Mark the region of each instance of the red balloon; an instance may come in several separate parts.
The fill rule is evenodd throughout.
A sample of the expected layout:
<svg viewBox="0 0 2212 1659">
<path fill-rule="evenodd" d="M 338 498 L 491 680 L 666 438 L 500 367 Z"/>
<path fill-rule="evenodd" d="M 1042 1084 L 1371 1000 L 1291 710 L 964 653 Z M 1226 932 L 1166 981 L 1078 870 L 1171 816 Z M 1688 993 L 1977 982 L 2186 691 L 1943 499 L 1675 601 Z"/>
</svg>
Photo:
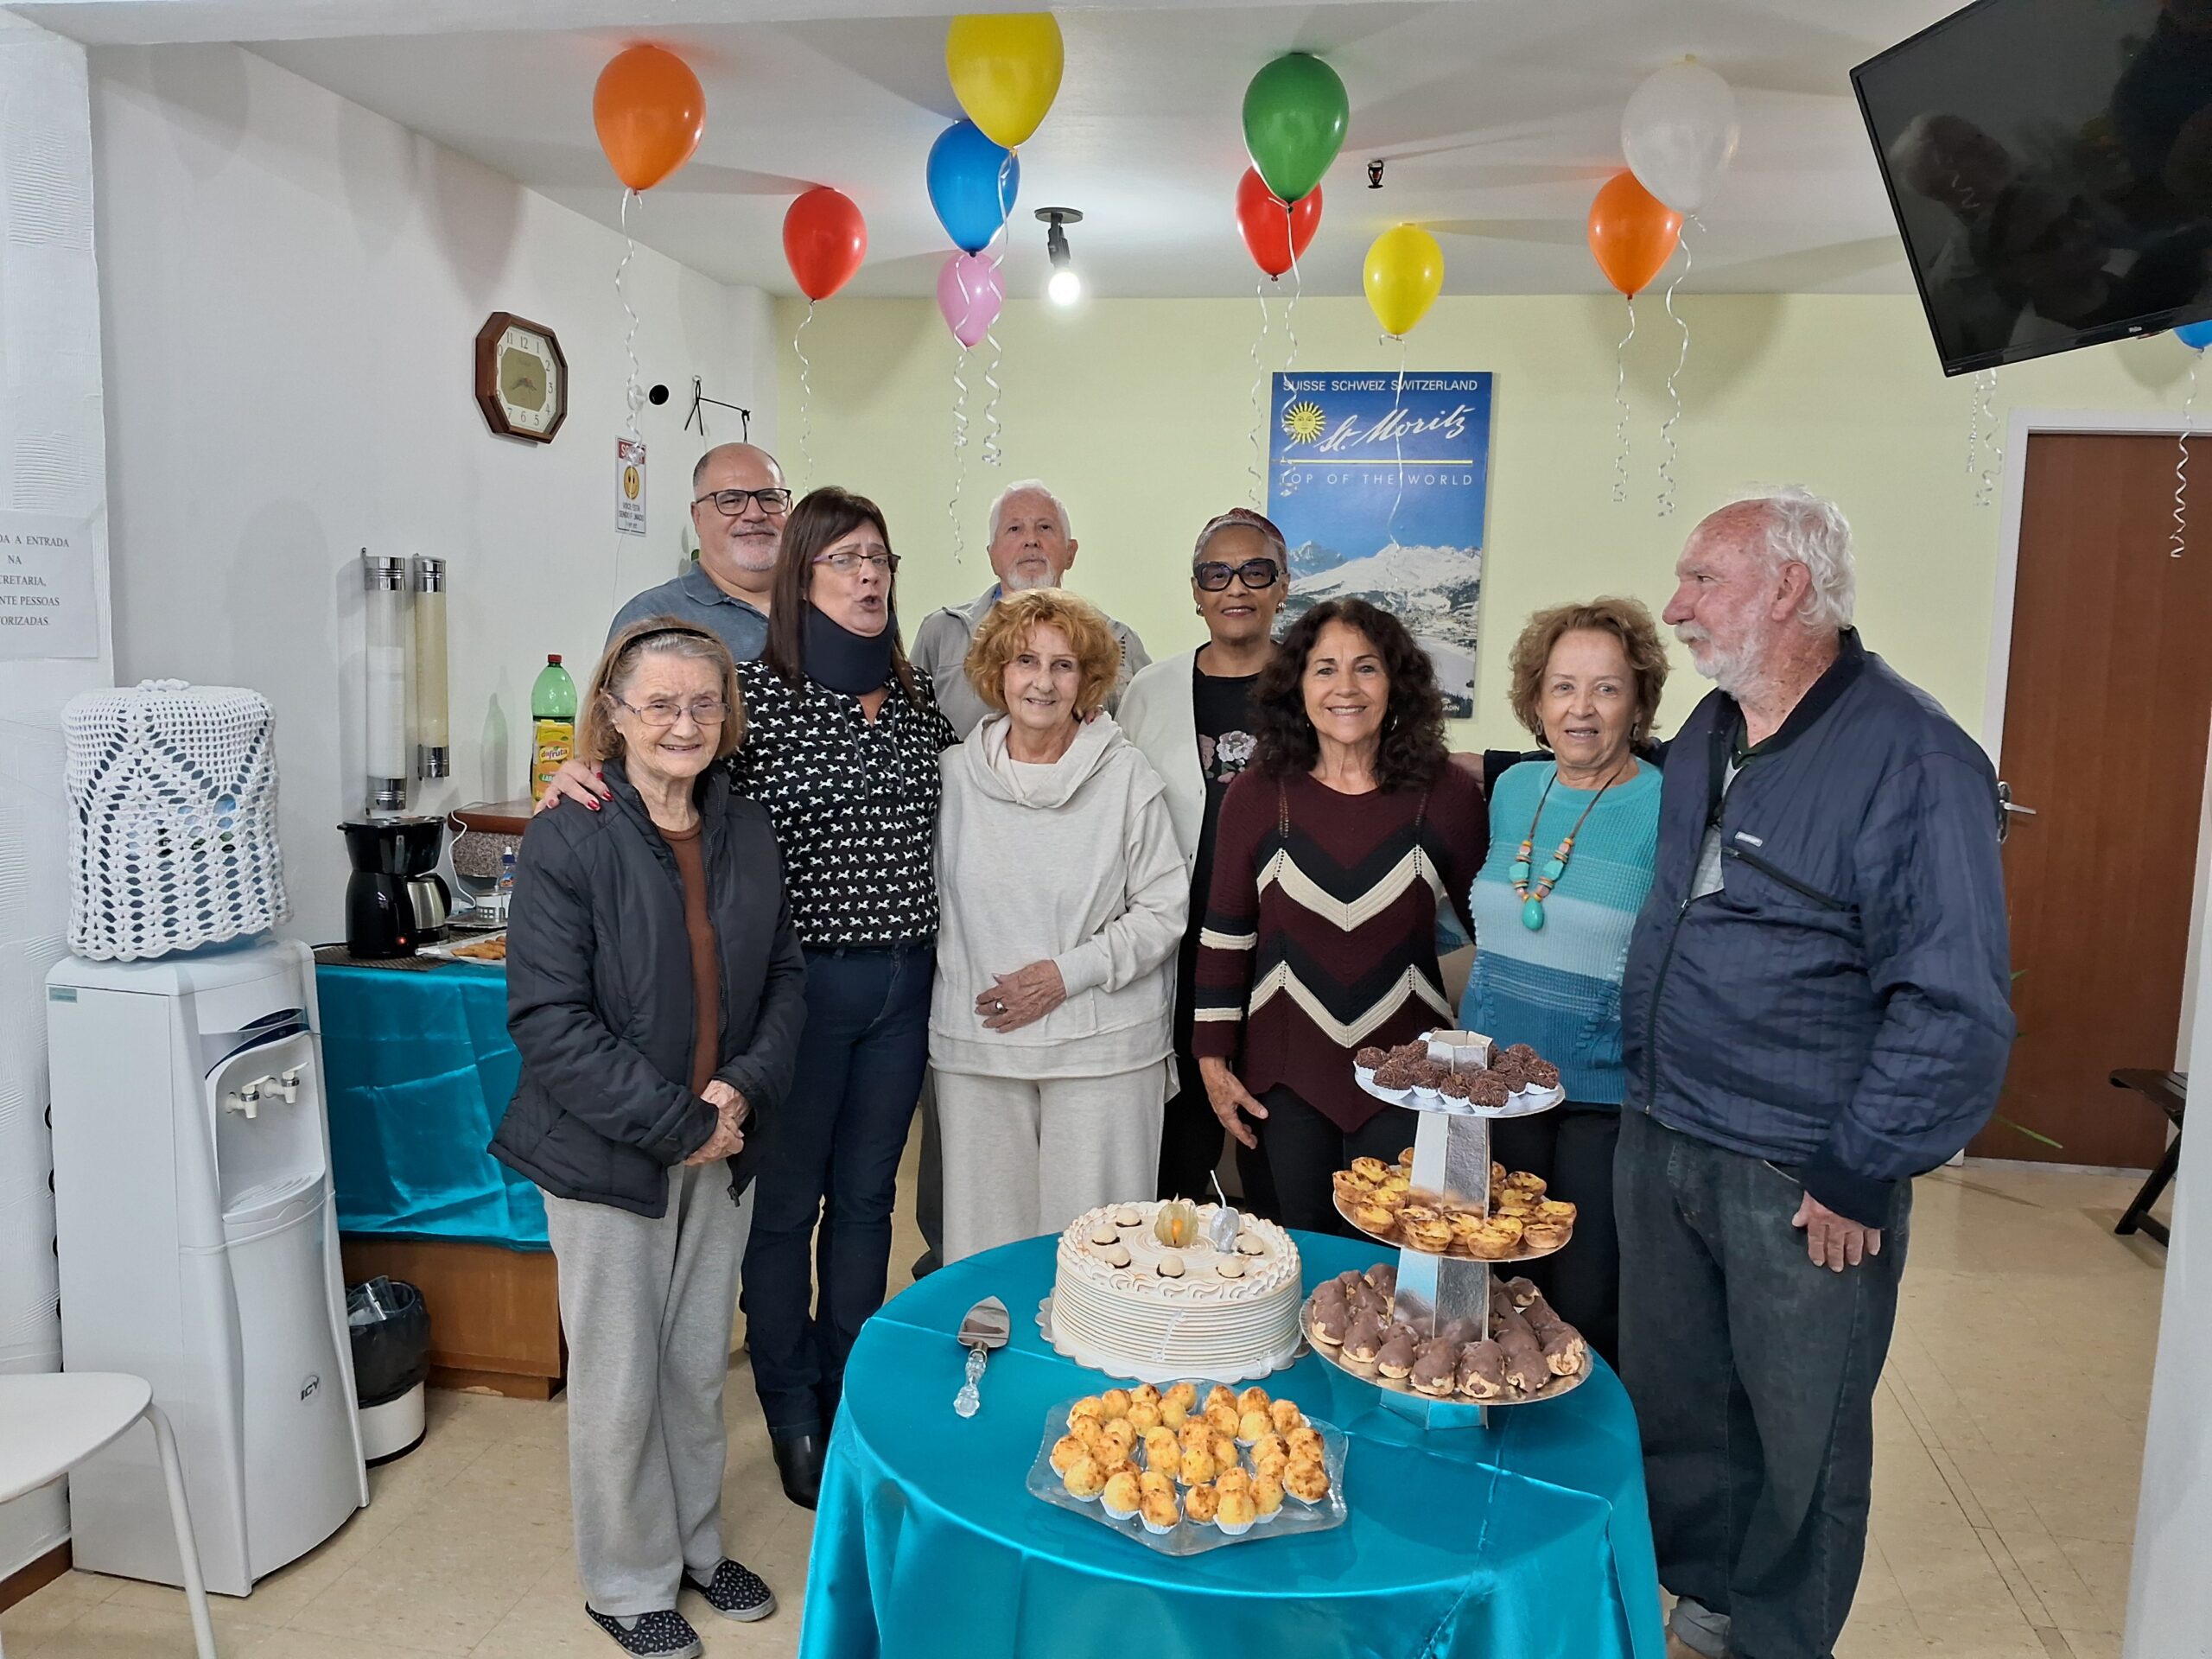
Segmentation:
<svg viewBox="0 0 2212 1659">
<path fill-rule="evenodd" d="M 850 199 L 834 188 L 818 186 L 797 197 L 787 212 L 782 232 L 786 259 L 802 291 L 811 300 L 823 300 L 840 289 L 860 269 L 867 251 L 867 230 L 861 211 Z"/>
<path fill-rule="evenodd" d="M 1288 207 L 1272 194 L 1256 169 L 1248 167 L 1236 189 L 1236 213 L 1239 231 L 1252 257 L 1265 275 L 1276 278 L 1292 268 L 1295 257 L 1302 257 L 1318 229 L 1322 209 L 1322 192 L 1319 186 Z"/>
</svg>

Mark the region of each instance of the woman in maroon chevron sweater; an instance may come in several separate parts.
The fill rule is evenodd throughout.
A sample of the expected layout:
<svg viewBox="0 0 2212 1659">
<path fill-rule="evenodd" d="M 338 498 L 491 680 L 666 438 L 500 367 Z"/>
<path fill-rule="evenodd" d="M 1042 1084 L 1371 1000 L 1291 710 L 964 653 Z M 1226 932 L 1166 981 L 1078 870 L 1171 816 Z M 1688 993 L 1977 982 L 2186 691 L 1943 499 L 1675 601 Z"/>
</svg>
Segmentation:
<svg viewBox="0 0 2212 1659">
<path fill-rule="evenodd" d="M 1397 618 L 1360 599 L 1317 605 L 1291 627 L 1252 695 L 1259 747 L 1254 764 L 1230 786 L 1220 811 L 1215 868 L 1198 966 L 1193 1046 L 1212 1108 L 1232 1136 L 1265 1150 L 1286 1224 L 1347 1232 L 1332 1206 L 1331 1174 L 1360 1154 L 1391 1160 L 1414 1141 L 1414 1115 L 1362 1092 L 1353 1078 L 1353 1053 L 1367 1045 L 1388 1046 L 1452 1023 L 1434 945 L 1439 903 L 1447 899 L 1468 929 L 1468 889 L 1487 849 L 1487 813 L 1478 783 L 1446 758 L 1441 697 L 1427 657 Z"/>
</svg>

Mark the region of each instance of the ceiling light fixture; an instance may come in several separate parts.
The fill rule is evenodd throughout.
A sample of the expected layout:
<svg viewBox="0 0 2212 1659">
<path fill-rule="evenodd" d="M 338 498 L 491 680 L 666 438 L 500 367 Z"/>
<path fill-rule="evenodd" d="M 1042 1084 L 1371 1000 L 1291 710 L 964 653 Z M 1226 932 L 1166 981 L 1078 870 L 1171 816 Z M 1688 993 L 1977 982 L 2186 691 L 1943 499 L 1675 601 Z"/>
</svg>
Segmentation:
<svg viewBox="0 0 2212 1659">
<path fill-rule="evenodd" d="M 1042 207 L 1034 211 L 1036 219 L 1048 226 L 1047 254 L 1053 271 L 1047 286 L 1048 297 L 1061 306 L 1073 305 L 1082 296 L 1082 280 L 1072 264 L 1071 250 L 1063 226 L 1080 223 L 1084 216 L 1080 211 L 1064 207 Z"/>
</svg>

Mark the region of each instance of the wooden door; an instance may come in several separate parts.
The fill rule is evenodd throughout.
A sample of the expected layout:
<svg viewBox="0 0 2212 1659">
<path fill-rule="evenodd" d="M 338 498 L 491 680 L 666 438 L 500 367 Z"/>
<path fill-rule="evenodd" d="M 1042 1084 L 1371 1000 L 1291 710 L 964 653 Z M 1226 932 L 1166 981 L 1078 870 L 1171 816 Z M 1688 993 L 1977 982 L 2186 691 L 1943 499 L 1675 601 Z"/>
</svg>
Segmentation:
<svg viewBox="0 0 2212 1659">
<path fill-rule="evenodd" d="M 2177 442 L 2169 435 L 2032 435 L 2026 448 L 2021 535 L 2000 768 L 2017 805 L 2005 855 L 2019 1036 L 1996 1117 L 1969 1148 L 1978 1155 L 2141 1167 L 2157 1162 L 2165 1142 L 2164 1118 L 2138 1094 L 2109 1086 L 2113 1068 L 2172 1066 L 2177 1051 L 2212 694 L 2212 443 L 2192 442 L 2190 531 L 2183 557 L 2170 557 Z M 2012 1123 L 2058 1143 L 2046 1146 Z"/>
</svg>

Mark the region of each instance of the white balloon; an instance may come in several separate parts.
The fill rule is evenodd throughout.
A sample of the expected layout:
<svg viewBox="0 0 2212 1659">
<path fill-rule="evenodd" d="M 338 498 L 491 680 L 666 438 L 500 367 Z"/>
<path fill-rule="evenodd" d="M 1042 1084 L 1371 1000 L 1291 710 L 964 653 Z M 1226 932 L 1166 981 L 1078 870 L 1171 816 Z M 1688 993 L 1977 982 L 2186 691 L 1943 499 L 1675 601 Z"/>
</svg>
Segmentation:
<svg viewBox="0 0 2212 1659">
<path fill-rule="evenodd" d="M 1626 161 L 1640 183 L 1667 207 L 1688 214 L 1707 201 L 1737 149 L 1739 130 L 1733 93 L 1722 76 L 1701 65 L 1686 60 L 1656 71 L 1642 83 L 1630 99 L 1622 119 L 1622 143 Z"/>
</svg>

